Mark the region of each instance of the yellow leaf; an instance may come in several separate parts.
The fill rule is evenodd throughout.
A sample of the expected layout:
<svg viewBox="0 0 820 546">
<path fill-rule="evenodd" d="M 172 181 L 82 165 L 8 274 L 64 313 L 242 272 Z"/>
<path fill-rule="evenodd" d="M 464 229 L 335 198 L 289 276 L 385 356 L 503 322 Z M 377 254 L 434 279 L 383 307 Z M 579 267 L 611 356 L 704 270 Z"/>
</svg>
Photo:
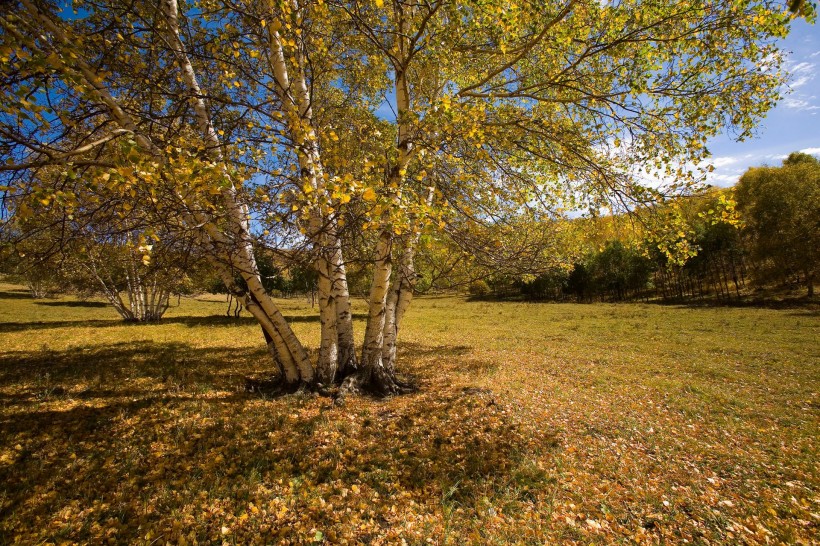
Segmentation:
<svg viewBox="0 0 820 546">
<path fill-rule="evenodd" d="M 376 192 L 372 189 L 374 188 L 367 188 L 362 195 L 362 198 L 366 201 L 375 201 L 376 199 Z"/>
</svg>

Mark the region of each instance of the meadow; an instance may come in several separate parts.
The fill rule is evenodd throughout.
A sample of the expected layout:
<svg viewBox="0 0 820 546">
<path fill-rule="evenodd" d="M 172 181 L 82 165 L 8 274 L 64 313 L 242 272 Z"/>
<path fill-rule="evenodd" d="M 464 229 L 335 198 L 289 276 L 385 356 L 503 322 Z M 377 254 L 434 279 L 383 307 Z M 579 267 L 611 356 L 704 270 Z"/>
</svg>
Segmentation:
<svg viewBox="0 0 820 546">
<path fill-rule="evenodd" d="M 620 544 L 818 544 L 820 535 L 820 478 L 817 471 L 820 424 L 820 322 L 816 306 L 778 309 L 668 306 L 647 304 L 597 305 L 472 302 L 456 296 L 417 298 L 401 331 L 400 367 L 419 387 L 415 393 L 384 400 L 349 396 L 342 406 L 309 392 L 269 398 L 244 391 L 245 377 L 263 378 L 271 372 L 261 333 L 250 318 L 225 318 L 226 303 L 218 297 L 183 298 L 159 324 L 124 324 L 105 303 L 65 297 L 34 301 L 20 286 L 0 283 L 0 544 Z M 280 302 L 299 335 L 318 341 L 318 319 L 304 299 Z M 357 331 L 364 330 L 359 306 Z"/>
</svg>

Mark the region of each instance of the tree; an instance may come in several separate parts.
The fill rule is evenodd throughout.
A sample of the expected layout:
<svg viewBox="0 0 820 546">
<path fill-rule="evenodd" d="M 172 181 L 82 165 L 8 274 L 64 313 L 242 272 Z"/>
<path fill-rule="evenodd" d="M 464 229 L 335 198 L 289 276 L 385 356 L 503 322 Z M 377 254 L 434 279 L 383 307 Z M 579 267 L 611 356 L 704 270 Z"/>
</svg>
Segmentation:
<svg viewBox="0 0 820 546">
<path fill-rule="evenodd" d="M 792 15 L 773 1 L 603 3 L 593 0 L 545 2 L 268 1 L 208 0 L 180 6 L 176 0 L 90 1 L 71 14 L 44 0 L 7 2 L 0 13 L 6 94 L 0 127 L 9 186 L 19 195 L 32 191 L 38 169 L 62 164 L 86 179 L 115 181 L 138 174 L 139 184 L 182 220 L 177 229 L 190 232 L 223 281 L 257 319 L 287 385 L 340 382 L 347 391 L 401 392 L 405 386 L 395 375 L 396 344 L 401 320 L 411 301 L 416 282 L 415 253 L 423 232 L 464 223 L 491 224 L 494 218 L 516 208 L 531 208 L 556 217 L 576 207 L 625 209 L 655 201 L 661 193 L 639 185 L 636 170 L 694 180 L 682 165 L 706 157 L 705 139 L 728 128 L 745 137 L 775 100 L 781 80 L 775 39 L 786 34 Z M 303 246 L 317 270 L 321 329 L 318 361 L 313 364 L 262 283 L 253 252 L 252 205 L 265 203 L 269 236 Z M 368 318 L 360 358 L 354 355 L 345 255 L 348 241 L 359 236 L 371 246 Z M 128 143 L 126 153 L 113 162 L 100 161 L 100 154 L 118 142 Z M 394 99 L 395 122 L 374 115 L 384 96 Z"/>
<path fill-rule="evenodd" d="M 590 273 L 593 289 L 614 300 L 623 300 L 646 289 L 652 269 L 651 262 L 638 251 L 624 245 L 621 241 L 615 240 L 609 242 L 602 250 L 589 257 L 586 268 Z"/>
<path fill-rule="evenodd" d="M 814 296 L 814 283 L 818 266 L 820 242 L 820 161 L 806 154 L 794 153 L 784 160 L 782 167 L 759 167 L 749 169 L 741 178 L 736 187 L 737 204 L 744 223 L 743 234 L 751 250 L 751 255 L 756 267 L 755 274 L 759 282 L 777 278 L 784 281 L 793 277 L 801 278 L 809 297 Z"/>
<path fill-rule="evenodd" d="M 59 260 L 54 255 L 39 260 L 35 254 L 26 252 L 23 248 L 18 248 L 12 243 L 5 241 L 0 244 L 0 261 L 2 265 L 0 272 L 5 275 L 13 282 L 17 282 L 26 286 L 33 298 L 46 298 L 65 291 L 64 278 Z M 25 246 L 37 248 L 45 242 L 35 239 L 29 239 Z"/>
<path fill-rule="evenodd" d="M 673 228 L 660 238 L 651 233 L 644 238 L 643 245 L 647 254 L 654 265 L 654 282 L 656 290 L 662 298 L 704 298 L 712 292 L 719 298 L 727 299 L 733 296 L 730 281 L 734 286 L 735 295 L 739 297 L 741 287 L 745 282 L 745 258 L 746 252 L 739 235 L 739 221 L 732 189 L 707 188 L 704 192 L 674 200 L 669 205 L 658 210 L 656 215 Z M 672 255 L 663 248 L 675 248 L 678 253 Z"/>
<path fill-rule="evenodd" d="M 195 242 L 189 232 L 177 228 L 183 221 L 173 209 L 159 199 L 161 195 L 141 172 L 127 169 L 114 170 L 95 177 L 70 165 L 48 165 L 37 169 L 28 192 L 21 192 L 12 199 L 16 213 L 8 224 L 7 244 L 15 245 L 18 255 L 24 256 L 28 271 L 41 271 L 45 265 L 53 267 L 52 275 L 60 280 L 62 290 L 86 294 L 101 293 L 126 321 L 158 321 L 168 308 L 171 294 L 183 291 L 189 281 L 188 270 L 194 268 L 200 256 L 195 252 Z M 98 162 L 120 163 L 134 153 L 132 146 L 125 141 L 97 155 Z"/>
<path fill-rule="evenodd" d="M 66 201 L 55 207 L 50 201 L 35 194 L 17 200 L 17 206 L 31 209 L 31 214 L 14 216 L 7 244 L 13 248 L 21 263 L 18 267 L 29 281 L 50 282 L 54 290 L 90 295 L 98 292 L 104 296 L 125 321 L 158 321 L 168 308 L 171 294 L 185 292 L 190 273 L 196 266 L 197 258 L 191 238 L 177 238 L 158 222 L 151 222 L 143 210 L 124 203 L 117 203 L 117 196 L 97 189 L 92 198 L 80 184 L 69 189 L 69 182 L 59 177 L 61 190 L 55 196 L 72 194 L 71 203 Z"/>
</svg>

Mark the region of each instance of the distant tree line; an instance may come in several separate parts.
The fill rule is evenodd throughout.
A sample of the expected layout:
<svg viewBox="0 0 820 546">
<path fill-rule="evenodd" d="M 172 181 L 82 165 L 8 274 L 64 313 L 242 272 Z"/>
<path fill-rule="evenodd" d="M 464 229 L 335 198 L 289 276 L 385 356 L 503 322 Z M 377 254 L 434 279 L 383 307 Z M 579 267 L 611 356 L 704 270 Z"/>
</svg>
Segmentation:
<svg viewBox="0 0 820 546">
<path fill-rule="evenodd" d="M 469 292 L 476 297 L 515 297 L 534 300 L 591 302 L 645 299 L 683 300 L 699 299 L 728 300 L 740 298 L 757 288 L 794 288 L 802 286 L 809 297 L 813 297 L 820 244 L 820 163 L 814 156 L 794 152 L 778 167 L 760 167 L 748 169 L 733 190 L 716 190 L 675 203 L 688 226 L 677 234 L 692 250 L 691 255 L 679 260 L 670 259 L 668 252 L 661 251 L 655 239 L 621 235 L 601 241 L 597 245 L 562 267 L 554 267 L 540 274 L 516 277 L 490 275 L 469 285 Z"/>
<path fill-rule="evenodd" d="M 778 167 L 749 168 L 734 189 L 712 191 L 676 201 L 666 209 L 650 211 L 669 225 L 666 229 L 620 230 L 612 227 L 625 218 L 613 217 L 556 222 L 520 221 L 505 227 L 496 222 L 480 233 L 460 232 L 447 241 L 423 236 L 418 254 L 417 291 L 467 290 L 472 296 L 550 301 L 596 302 L 657 299 L 670 300 L 728 300 L 744 297 L 757 287 L 803 287 L 812 298 L 820 244 L 820 162 L 812 156 L 794 152 Z M 221 276 L 206 264 L 188 238 L 172 238 L 167 231 L 146 230 L 133 214 L 126 221 L 110 215 L 105 222 L 83 222 L 77 213 L 72 222 L 40 216 L 16 228 L 19 233 L 6 229 L 4 240 L 20 239 L 19 244 L 0 246 L 0 272 L 28 285 L 35 298 L 68 291 L 84 297 L 103 294 L 126 320 L 158 320 L 165 311 L 172 296 L 202 293 L 229 294 Z M 256 245 L 254 256 L 265 291 L 277 297 L 307 296 L 315 304 L 318 291 L 318 277 L 314 267 L 295 252 Z M 365 294 L 373 273 L 354 260 L 347 264 L 351 294 Z M 240 306 L 229 298 L 227 314 L 239 314 Z M 668 247 L 683 248 L 682 257 L 676 259 Z M 232 282 L 241 287 L 245 281 L 238 273 Z M 657 233 L 666 233 L 666 240 L 658 241 Z M 63 235 L 70 227 L 71 237 Z"/>
</svg>

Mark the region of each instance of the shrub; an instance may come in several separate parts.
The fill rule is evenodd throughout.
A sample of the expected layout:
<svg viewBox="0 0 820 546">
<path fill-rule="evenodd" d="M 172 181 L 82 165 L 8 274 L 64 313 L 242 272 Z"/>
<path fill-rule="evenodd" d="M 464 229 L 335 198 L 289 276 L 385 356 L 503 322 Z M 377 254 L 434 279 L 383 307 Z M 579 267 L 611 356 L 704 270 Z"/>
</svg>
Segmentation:
<svg viewBox="0 0 820 546">
<path fill-rule="evenodd" d="M 476 297 L 482 297 L 486 296 L 492 292 L 488 284 L 483 280 L 477 280 L 472 282 L 469 286 L 468 290 L 470 295 Z"/>
</svg>

